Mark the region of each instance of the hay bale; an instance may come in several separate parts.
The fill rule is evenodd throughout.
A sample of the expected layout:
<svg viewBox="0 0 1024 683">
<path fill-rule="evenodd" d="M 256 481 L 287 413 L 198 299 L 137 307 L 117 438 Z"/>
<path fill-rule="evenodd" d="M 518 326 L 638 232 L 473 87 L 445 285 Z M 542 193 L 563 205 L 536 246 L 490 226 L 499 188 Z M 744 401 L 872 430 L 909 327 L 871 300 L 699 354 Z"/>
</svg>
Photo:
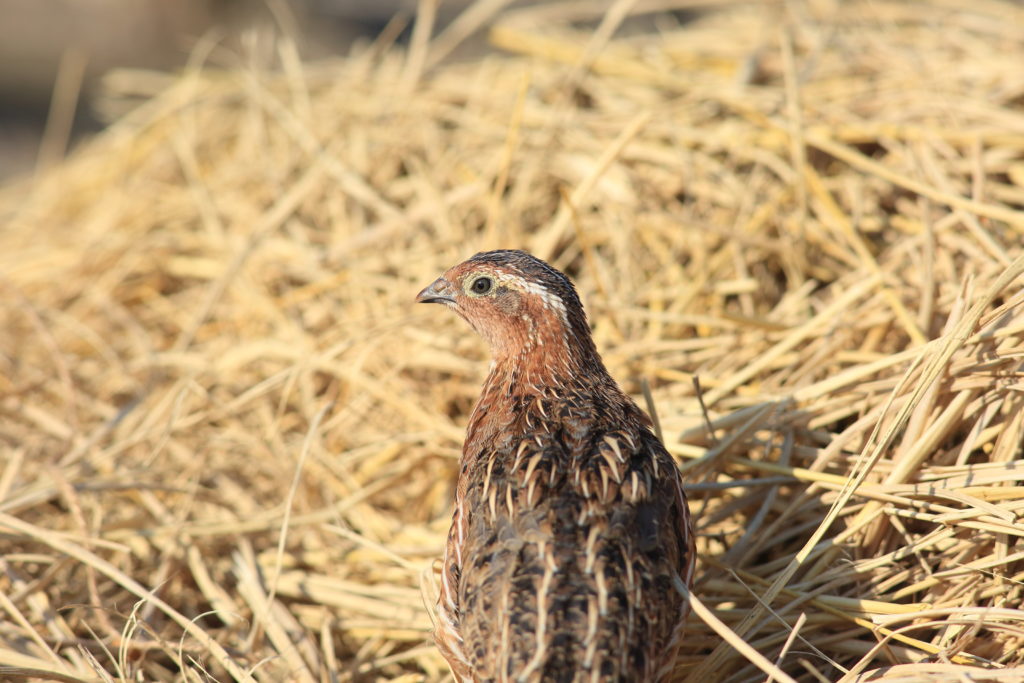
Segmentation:
<svg viewBox="0 0 1024 683">
<path fill-rule="evenodd" d="M 491 39 L 511 53 L 438 66 L 421 29 L 407 53 L 380 41 L 331 64 L 299 66 L 284 41 L 280 69 L 196 67 L 174 77 L 135 73 L 112 77 L 109 108 L 144 94 L 146 100 L 60 167 L 0 195 L 0 330 L 0 547 L 1 665 L 68 680 L 233 678 L 266 680 L 443 679 L 448 671 L 428 640 L 429 615 L 464 424 L 486 367 L 484 346 L 453 318 L 412 306 L 413 294 L 445 267 L 482 248 L 524 246 L 576 278 L 610 370 L 636 395 L 648 380 L 669 446 L 688 475 L 700 536 L 699 616 L 691 617 L 677 671 L 681 680 L 753 680 L 774 669 L 776 680 L 959 680 L 981 668 L 994 681 L 1022 665 L 1024 358 L 1024 103 L 1022 10 L 1011 2 L 953 3 L 715 4 L 682 24 L 612 39 L 613 13 L 595 31 L 579 29 L 581 4 L 552 5 L 504 16 Z M 713 434 L 706 427 L 693 377 L 698 375 Z"/>
</svg>

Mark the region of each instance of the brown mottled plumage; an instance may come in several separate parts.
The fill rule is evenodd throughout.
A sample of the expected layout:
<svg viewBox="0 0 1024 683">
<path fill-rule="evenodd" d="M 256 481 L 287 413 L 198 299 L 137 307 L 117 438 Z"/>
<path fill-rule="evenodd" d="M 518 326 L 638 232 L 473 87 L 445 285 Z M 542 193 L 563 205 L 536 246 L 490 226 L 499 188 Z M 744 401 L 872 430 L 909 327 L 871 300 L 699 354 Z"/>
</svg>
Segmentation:
<svg viewBox="0 0 1024 683">
<path fill-rule="evenodd" d="M 472 415 L 462 455 L 453 518 L 445 554 L 435 640 L 460 681 L 661 681 L 670 675 L 688 606 L 676 585 L 691 585 L 695 554 L 686 501 L 677 467 L 649 427 L 650 421 L 608 374 L 593 342 L 583 309 L 572 284 L 562 273 L 523 251 L 496 251 L 479 254 L 449 270 L 417 296 L 417 301 L 442 303 L 460 314 L 490 345 L 494 361 Z"/>
</svg>

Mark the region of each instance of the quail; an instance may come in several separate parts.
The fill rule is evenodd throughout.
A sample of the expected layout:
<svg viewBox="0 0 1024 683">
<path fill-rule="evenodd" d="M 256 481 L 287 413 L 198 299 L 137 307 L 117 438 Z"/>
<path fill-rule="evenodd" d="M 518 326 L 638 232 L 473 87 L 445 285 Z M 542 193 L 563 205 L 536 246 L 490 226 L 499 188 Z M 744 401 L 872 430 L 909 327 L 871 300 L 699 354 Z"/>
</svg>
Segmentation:
<svg viewBox="0 0 1024 683">
<path fill-rule="evenodd" d="M 687 592 L 693 581 L 695 554 L 690 517 L 679 470 L 651 428 L 651 421 L 610 376 L 595 346 L 582 304 L 571 281 L 557 269 L 523 251 L 503 250 L 480 253 L 453 267 L 418 294 L 416 302 L 443 304 L 457 313 L 489 344 L 493 362 L 470 418 L 459 466 L 453 518 L 445 547 L 435 640 L 458 681 L 661 681 L 670 678 L 688 607 Z"/>
</svg>

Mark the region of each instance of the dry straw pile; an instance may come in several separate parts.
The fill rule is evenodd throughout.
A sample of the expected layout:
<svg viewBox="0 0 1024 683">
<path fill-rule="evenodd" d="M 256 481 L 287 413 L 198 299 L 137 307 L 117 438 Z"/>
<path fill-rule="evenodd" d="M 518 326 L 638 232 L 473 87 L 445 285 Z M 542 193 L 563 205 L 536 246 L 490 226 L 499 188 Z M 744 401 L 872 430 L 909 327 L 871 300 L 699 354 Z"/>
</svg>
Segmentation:
<svg viewBox="0 0 1024 683">
<path fill-rule="evenodd" d="M 485 347 L 451 313 L 411 304 L 416 290 L 479 248 L 524 247 L 552 261 L 576 278 L 610 370 L 637 396 L 648 381 L 666 441 L 686 472 L 699 531 L 698 613 L 691 616 L 678 664 L 680 680 L 831 680 L 1021 680 L 1024 657 L 1024 380 L 1024 9 L 1011 2 L 807 2 L 704 5 L 674 22 L 663 11 L 690 2 L 619 2 L 595 17 L 593 2 L 549 5 L 496 18 L 490 40 L 506 51 L 459 64 L 442 59 L 462 34 L 503 3 L 479 2 L 460 24 L 432 40 L 429 10 L 420 16 L 407 49 L 390 45 L 394 25 L 377 41 L 330 65 L 301 65 L 283 40 L 269 69 L 205 43 L 182 75 L 124 74 L 112 78 L 109 106 L 148 96 L 72 159 L 0 196 L 0 666 L 54 680 L 444 680 L 448 670 L 429 642 L 430 614 L 464 424 L 486 367 Z M 713 434 L 705 427 L 693 377 L 698 375 Z"/>
</svg>

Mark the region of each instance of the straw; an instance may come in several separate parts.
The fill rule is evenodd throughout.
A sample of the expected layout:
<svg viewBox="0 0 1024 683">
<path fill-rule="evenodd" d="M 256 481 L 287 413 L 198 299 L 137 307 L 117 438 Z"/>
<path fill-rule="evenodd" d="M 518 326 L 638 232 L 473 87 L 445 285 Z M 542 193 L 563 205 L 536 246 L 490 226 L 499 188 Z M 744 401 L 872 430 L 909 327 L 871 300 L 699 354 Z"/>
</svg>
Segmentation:
<svg viewBox="0 0 1024 683">
<path fill-rule="evenodd" d="M 116 72 L 95 107 L 114 116 L 110 127 L 60 162 L 57 123 L 38 174 L 0 190 L 0 611 L 0 675 L 72 680 L 447 680 L 448 668 L 430 641 L 431 617 L 465 425 L 488 365 L 485 345 L 448 311 L 412 304 L 415 293 L 449 266 L 484 248 L 525 248 L 549 259 L 575 279 L 608 369 L 642 406 L 654 406 L 666 444 L 685 474 L 697 529 L 698 580 L 675 671 L 677 681 L 1013 680 L 1024 663 L 1024 143 L 1022 10 L 1013 2 L 831 3 L 558 2 L 514 9 L 480 0 L 447 30 L 435 30 L 436 1 L 423 0 L 408 49 L 396 43 L 402 24 L 334 61 L 302 64 L 289 37 L 281 37 L 275 67 L 204 40 L 183 73 Z M 443 59 L 488 21 L 495 49 L 470 61 Z"/>
</svg>

